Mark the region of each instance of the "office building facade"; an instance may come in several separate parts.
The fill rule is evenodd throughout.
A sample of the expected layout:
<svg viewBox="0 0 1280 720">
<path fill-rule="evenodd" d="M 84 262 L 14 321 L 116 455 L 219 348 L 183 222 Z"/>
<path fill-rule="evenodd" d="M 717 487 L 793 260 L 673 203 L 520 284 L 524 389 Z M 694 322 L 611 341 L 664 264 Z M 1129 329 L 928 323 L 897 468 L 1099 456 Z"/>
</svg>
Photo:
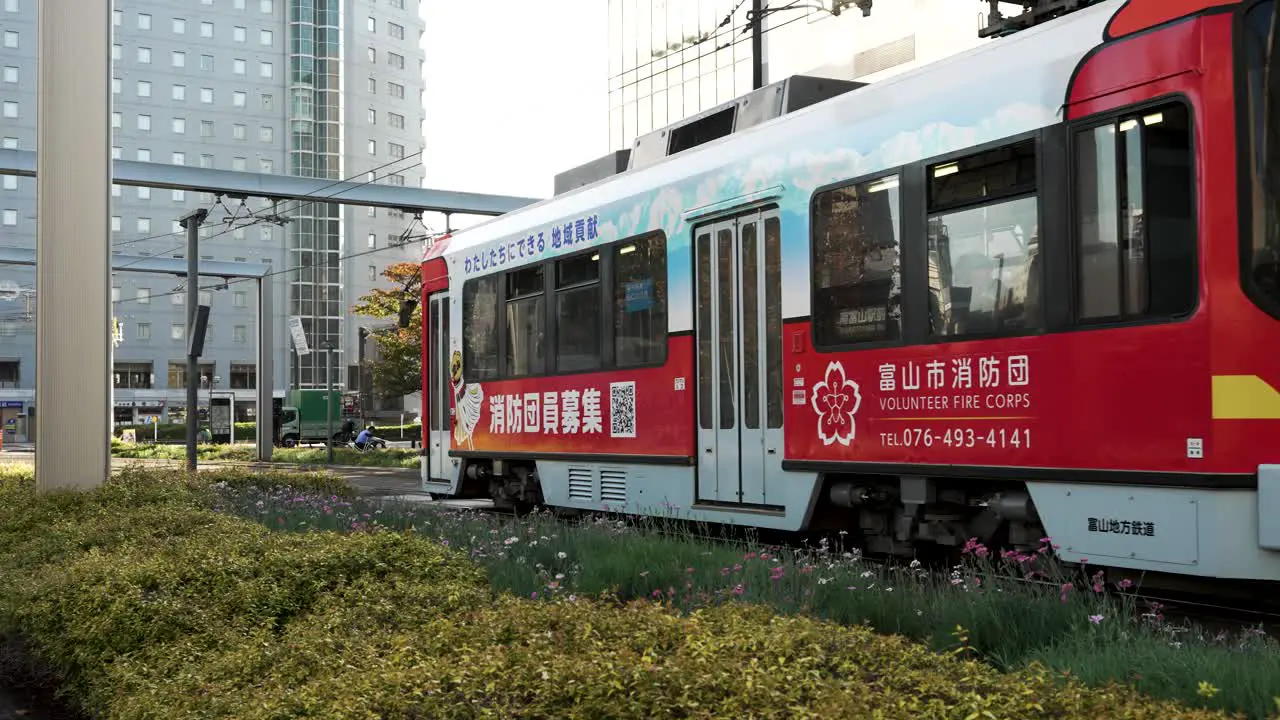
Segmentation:
<svg viewBox="0 0 1280 720">
<path fill-rule="evenodd" d="M 609 0 L 609 81 L 608 86 L 610 151 L 630 148 L 637 137 L 747 93 L 753 89 L 753 47 L 748 14 L 754 4 L 749 0 Z M 976 46 L 981 42 L 978 33 L 986 4 L 975 0 L 875 0 L 869 16 L 864 16 L 852 0 L 822 0 L 802 3 L 760 3 L 768 9 L 763 22 L 761 63 L 764 85 L 794 75 L 810 75 L 871 83 Z M 833 3 L 840 3 L 840 14 L 832 14 Z"/>
<path fill-rule="evenodd" d="M 421 186 L 422 95 L 419 0 L 117 0 L 114 10 L 112 152 L 114 158 L 242 171 Z M 271 381 L 278 397 L 291 387 L 324 387 L 328 378 L 324 352 L 297 357 L 286 330 L 288 316 L 301 316 L 312 351 L 329 342 L 336 348 L 332 380 L 340 388 L 355 389 L 360 328 L 378 321 L 348 315 L 349 307 L 372 288 L 386 285 L 380 272 L 391 263 L 417 260 L 419 250 L 396 242 L 413 218 L 400 212 L 306 201 L 285 201 L 275 208 L 262 199 L 220 199 L 203 193 L 112 186 L 111 245 L 116 254 L 184 258 L 188 249 L 177 218 L 198 207 L 211 210 L 200 241 L 200 259 L 269 264 L 273 272 L 274 376 Z M 131 273 L 125 267 L 113 274 L 112 300 L 120 341 L 113 354 L 117 423 L 159 416 L 162 422 L 181 420 L 185 412 L 186 301 L 182 277 Z M 235 394 L 238 419 L 252 419 L 258 311 L 253 284 L 202 279 L 199 302 L 212 308 L 200 368 L 201 405 L 208 403 L 207 392 Z M 0 124 L 3 147 L 36 150 L 36 0 L 0 0 Z M 35 399 L 35 275 L 31 268 L 0 266 L 0 404 L 1 424 L 27 412 Z M 0 246 L 34 248 L 36 233 L 35 180 L 8 176 L 0 187 Z M 284 226 L 254 219 L 273 212 L 290 219 Z"/>
</svg>

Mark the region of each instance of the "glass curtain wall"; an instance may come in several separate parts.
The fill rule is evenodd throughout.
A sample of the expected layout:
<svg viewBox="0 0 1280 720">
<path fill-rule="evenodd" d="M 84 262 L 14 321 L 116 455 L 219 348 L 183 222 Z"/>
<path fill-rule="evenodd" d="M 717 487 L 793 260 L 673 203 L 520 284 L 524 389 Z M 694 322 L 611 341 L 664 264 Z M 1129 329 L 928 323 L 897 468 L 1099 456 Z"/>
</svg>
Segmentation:
<svg viewBox="0 0 1280 720">
<path fill-rule="evenodd" d="M 342 179 L 341 144 L 341 0 L 290 0 L 290 96 L 289 100 L 290 172 L 295 175 L 336 181 Z M 302 202 L 288 227 L 290 253 L 289 267 L 297 269 L 289 274 L 290 313 L 300 316 L 312 352 L 300 358 L 293 352 L 294 372 L 292 378 L 294 387 L 325 387 L 327 355 L 320 350 L 327 341 L 336 349 L 333 360 L 335 385 L 343 380 L 335 369 L 345 367 L 342 350 L 343 295 L 340 258 L 344 247 L 340 204 Z"/>
</svg>

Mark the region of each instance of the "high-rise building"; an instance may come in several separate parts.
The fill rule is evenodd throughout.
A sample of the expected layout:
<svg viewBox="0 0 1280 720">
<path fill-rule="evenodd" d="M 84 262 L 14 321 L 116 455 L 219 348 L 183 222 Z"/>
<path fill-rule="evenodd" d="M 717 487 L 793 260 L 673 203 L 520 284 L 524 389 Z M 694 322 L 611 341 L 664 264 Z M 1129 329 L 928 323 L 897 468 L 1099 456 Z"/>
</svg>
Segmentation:
<svg viewBox="0 0 1280 720">
<path fill-rule="evenodd" d="M 119 159 L 342 180 L 421 186 L 423 25 L 416 0 L 116 0 L 114 13 L 112 155 Z M 201 259 L 271 264 L 277 289 L 273 301 L 275 389 L 278 396 L 290 387 L 325 387 L 325 353 L 298 358 L 291 347 L 285 323 L 290 315 L 301 316 L 312 350 L 327 342 L 335 345 L 334 385 L 356 390 L 359 331 L 373 320 L 347 314 L 350 306 L 373 287 L 386 285 L 380 273 L 390 263 L 418 260 L 419 245 L 397 246 L 397 240 L 414 219 L 398 211 L 303 201 L 282 201 L 277 211 L 292 220 L 287 224 L 225 222 L 226 217 L 273 211 L 264 199 L 241 201 L 199 193 L 112 186 L 111 247 L 119 254 L 183 258 L 187 243 L 176 219 L 196 207 L 213 208 L 201 236 Z M 153 415 L 177 422 L 185 410 L 186 309 L 181 277 L 133 273 L 115 272 L 111 300 L 124 339 L 114 352 L 116 420 L 122 423 Z M 204 389 L 235 393 L 238 418 L 252 418 L 257 311 L 252 284 L 215 285 L 205 278 L 199 300 L 212 306 L 198 381 Z M 0 0 L 0 134 L 4 148 L 36 149 L 36 0 Z M 34 402 L 35 363 L 34 274 L 33 269 L 0 265 L 0 411 L 17 416 Z M 36 233 L 35 180 L 5 176 L 0 191 L 0 246 L 34 248 Z"/>
<path fill-rule="evenodd" d="M 802 3 L 758 2 L 751 0 L 609 0 L 609 64 L 610 150 L 630 149 L 636 138 L 750 92 L 753 88 L 753 42 L 748 13 L 758 4 L 763 10 L 760 62 L 764 85 L 794 75 L 809 75 L 870 83 L 968 49 L 982 42 L 977 33 L 987 4 L 974 0 L 873 0 L 865 17 L 855 0 L 817 0 Z"/>
</svg>

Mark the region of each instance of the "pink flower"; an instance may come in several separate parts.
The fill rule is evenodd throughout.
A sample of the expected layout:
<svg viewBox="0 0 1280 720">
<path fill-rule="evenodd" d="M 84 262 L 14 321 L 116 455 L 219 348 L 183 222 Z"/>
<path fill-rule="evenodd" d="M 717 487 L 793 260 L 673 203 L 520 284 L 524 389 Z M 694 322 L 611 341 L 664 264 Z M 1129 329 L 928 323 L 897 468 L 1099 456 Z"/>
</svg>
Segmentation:
<svg viewBox="0 0 1280 720">
<path fill-rule="evenodd" d="M 1121 580 L 1118 584 L 1119 589 L 1124 590 L 1129 589 L 1133 584 L 1131 580 L 1127 578 Z"/>
<path fill-rule="evenodd" d="M 733 594 L 740 596 L 744 594 L 745 590 L 744 586 L 741 584 L 737 584 L 732 590 Z"/>
<path fill-rule="evenodd" d="M 1090 615 L 1088 620 L 1092 623 L 1096 625 L 1100 624 L 1104 618 L 1104 616 L 1099 614 L 1097 615 Z"/>
<path fill-rule="evenodd" d="M 828 364 L 824 380 L 816 384 L 812 389 L 811 406 L 818 415 L 818 434 L 824 445 L 830 445 L 836 442 L 848 446 L 856 434 L 854 417 L 860 406 L 861 398 L 858 385 L 846 377 L 843 366 L 840 362 L 833 361 Z"/>
</svg>

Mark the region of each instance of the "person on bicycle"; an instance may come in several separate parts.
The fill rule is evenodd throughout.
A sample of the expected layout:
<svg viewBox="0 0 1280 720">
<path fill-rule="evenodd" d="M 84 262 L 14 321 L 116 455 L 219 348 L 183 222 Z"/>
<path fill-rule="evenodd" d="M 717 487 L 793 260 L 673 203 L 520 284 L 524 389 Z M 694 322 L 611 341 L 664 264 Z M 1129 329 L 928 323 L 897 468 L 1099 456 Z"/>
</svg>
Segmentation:
<svg viewBox="0 0 1280 720">
<path fill-rule="evenodd" d="M 374 426 L 370 424 L 359 433 L 355 440 L 355 445 L 357 449 L 363 450 L 365 447 L 373 437 Z"/>
</svg>

